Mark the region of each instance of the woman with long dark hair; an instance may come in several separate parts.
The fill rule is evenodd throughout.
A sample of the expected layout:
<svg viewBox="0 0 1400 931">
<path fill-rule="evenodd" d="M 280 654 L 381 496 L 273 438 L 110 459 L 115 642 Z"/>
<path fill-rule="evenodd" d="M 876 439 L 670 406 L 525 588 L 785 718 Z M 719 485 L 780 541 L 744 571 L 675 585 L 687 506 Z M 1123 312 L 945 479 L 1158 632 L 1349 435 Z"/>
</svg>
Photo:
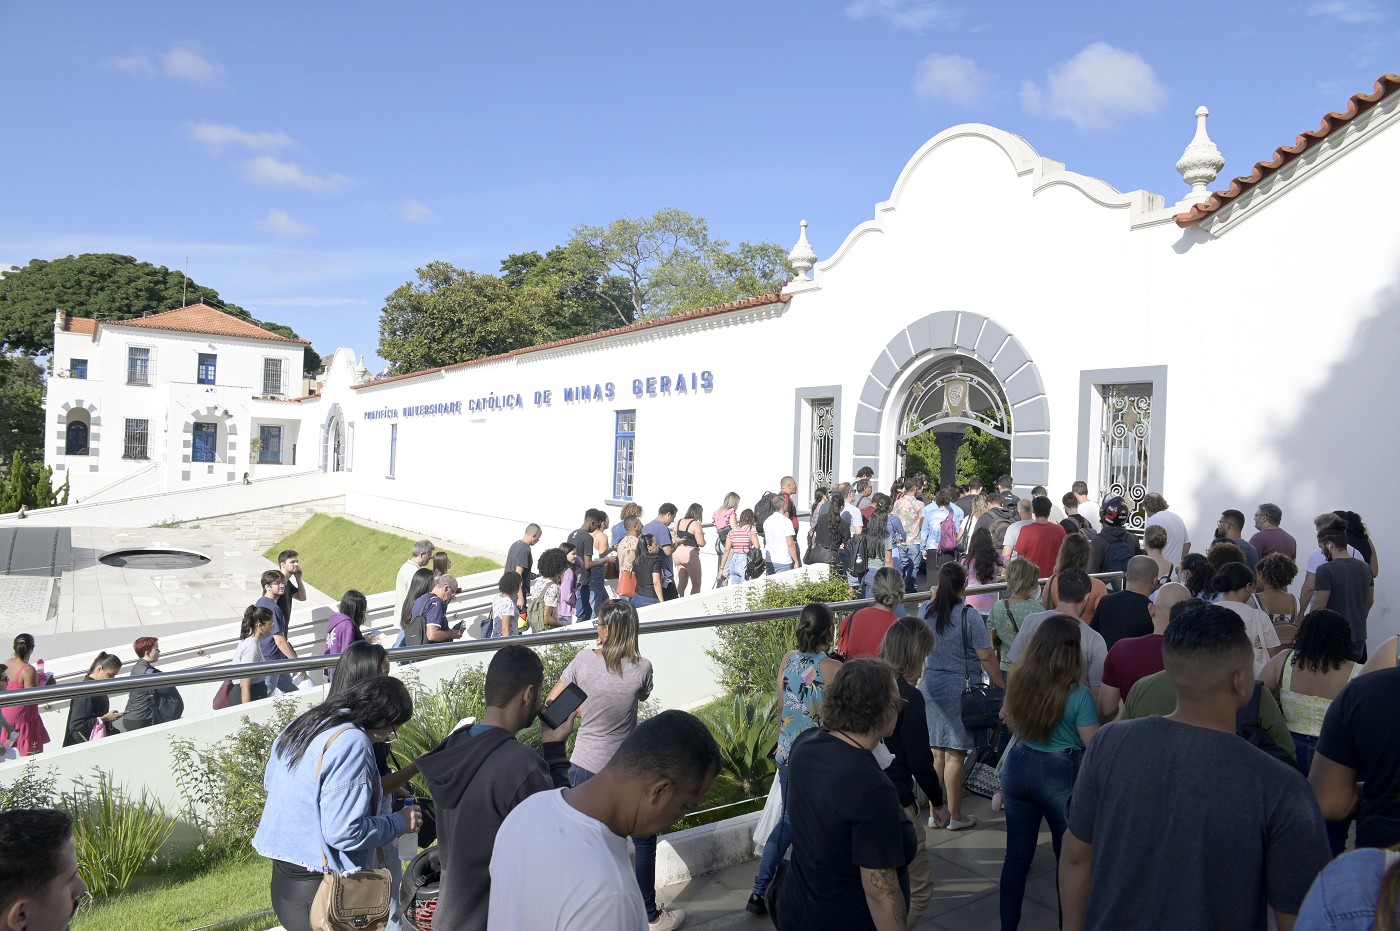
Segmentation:
<svg viewBox="0 0 1400 931">
<path fill-rule="evenodd" d="M 1284 650 L 1273 657 L 1259 674 L 1259 680 L 1273 692 L 1283 712 L 1284 720 L 1293 738 L 1298 768 L 1304 776 L 1308 775 L 1325 715 L 1332 702 L 1349 682 L 1364 671 L 1363 665 L 1353 661 L 1350 626 L 1344 616 L 1328 608 L 1306 614 L 1299 625 L 1292 649 Z M 1327 822 L 1329 841 L 1334 857 L 1344 850 L 1349 821 Z"/>
<path fill-rule="evenodd" d="M 92 732 L 99 718 L 106 726 L 109 734 L 116 732 L 115 722 L 122 716 L 122 712 L 110 709 L 109 695 L 103 694 L 93 694 L 77 697 L 71 700 L 63 744 L 65 747 L 87 742 L 91 739 Z M 117 656 L 103 651 L 94 659 L 84 680 L 89 681 L 111 679 L 119 672 L 122 664 Z"/>
<path fill-rule="evenodd" d="M 859 538 L 860 550 L 866 557 L 869 565 L 861 576 L 851 575 L 851 584 L 857 589 L 859 598 L 870 598 L 875 574 L 882 568 L 893 567 L 893 532 L 890 512 L 891 502 L 888 496 L 877 492 L 872 498 L 873 511 Z"/>
<path fill-rule="evenodd" d="M 571 683 L 577 684 L 588 697 L 580 708 L 580 721 L 570 761 L 569 778 L 574 788 L 590 780 L 607 765 L 627 737 L 636 729 L 639 703 L 650 696 L 653 685 L 652 663 L 640 655 L 638 644 L 638 615 L 633 605 L 615 598 L 603 604 L 597 618 L 598 646 L 581 650 L 567 666 L 547 698 L 550 703 Z M 671 912 L 658 906 L 655 900 L 655 871 L 656 835 L 633 838 L 635 857 L 634 867 L 649 921 L 656 923 Z"/>
<path fill-rule="evenodd" d="M 236 647 L 232 661 L 235 666 L 262 662 L 261 639 L 269 635 L 274 628 L 274 615 L 270 608 L 250 604 L 245 610 L 240 625 L 239 643 Z M 265 698 L 268 694 L 267 676 L 242 677 L 228 693 L 229 705 L 244 704 Z"/>
<path fill-rule="evenodd" d="M 337 675 L 331 680 L 327 695 L 328 700 L 338 695 L 356 683 L 370 679 L 389 675 L 389 661 L 386 650 L 382 646 L 364 641 L 357 641 L 344 651 L 337 667 Z"/>
<path fill-rule="evenodd" d="M 1254 673 L 1258 677 L 1272 657 L 1280 653 L 1281 647 L 1279 638 L 1269 615 L 1254 604 L 1254 574 L 1243 561 L 1227 563 L 1213 576 L 1211 587 L 1218 597 L 1217 602 L 1241 616 L 1254 653 Z"/>
<path fill-rule="evenodd" d="M 841 565 L 844 561 L 844 551 L 851 539 L 850 524 L 841 519 L 845 504 L 845 497 L 837 487 L 829 491 L 827 499 L 814 523 L 814 552 L 809 562 L 833 565 Z"/>
<path fill-rule="evenodd" d="M 380 867 L 381 848 L 421 826 L 421 814 L 414 805 L 392 814 L 378 814 L 383 793 L 372 744 L 394 740 L 398 727 L 412 718 L 412 699 L 403 683 L 391 677 L 377 677 L 356 683 L 297 717 L 274 742 L 265 774 L 267 802 L 251 845 L 272 862 L 271 900 L 278 921 L 288 931 L 310 931 L 310 909 L 325 872 L 345 873 Z"/>
<path fill-rule="evenodd" d="M 365 595 L 354 589 L 345 592 L 339 603 L 337 612 L 328 616 L 324 655 L 343 653 L 351 645 L 365 639 L 361 629 L 365 620 L 367 609 L 367 600 Z M 328 681 L 334 677 L 335 669 L 328 666 L 324 671 Z"/>
<path fill-rule="evenodd" d="M 16 735 L 16 748 L 19 756 L 35 755 L 41 752 L 50 739 L 40 715 L 37 704 L 10 705 L 0 711 L 10 731 Z M 28 662 L 35 648 L 35 639 L 31 634 L 21 633 L 14 638 L 13 645 L 14 656 L 5 662 L 7 680 L 6 691 L 33 688 L 39 684 L 35 667 Z"/>
<path fill-rule="evenodd" d="M 1067 819 L 1067 806 L 1084 750 L 1101 722 L 1092 692 L 1082 684 L 1083 668 L 1079 620 L 1064 614 L 1047 618 L 1034 633 L 1011 678 L 1005 701 L 1006 718 L 1018 740 L 1007 753 L 1002 774 L 1002 797 L 1005 808 L 1007 836 L 1000 886 L 1001 929 L 1009 931 L 1019 926 L 1026 883 L 1035 853 L 1042 819 L 1048 824 L 1057 863 Z"/>
<path fill-rule="evenodd" d="M 411 578 L 406 598 L 400 610 L 400 628 L 406 632 L 412 620 L 413 608 L 418 599 L 432 590 L 435 577 L 433 569 L 425 567 L 416 571 Z"/>
<path fill-rule="evenodd" d="M 936 586 L 924 618 L 934 627 L 935 645 L 926 662 L 921 684 L 935 768 L 946 787 L 950 813 L 949 830 L 960 830 L 976 826 L 977 818 L 962 813 L 962 770 L 967 753 L 974 748 L 975 740 L 963 725 L 961 717 L 962 696 L 969 677 L 981 678 L 980 666 L 995 687 L 1005 687 L 999 664 L 991 648 L 990 635 L 982 615 L 964 601 L 968 573 L 957 562 L 948 562 L 939 569 Z"/>
<path fill-rule="evenodd" d="M 1092 556 L 1092 543 L 1082 535 L 1078 533 L 1067 535 L 1062 543 L 1053 569 L 1044 589 L 1042 599 L 1047 609 L 1054 610 L 1058 602 L 1058 575 L 1068 569 L 1079 569 L 1089 573 Z M 1092 618 L 1100 600 L 1108 594 L 1107 586 L 1103 581 L 1091 576 L 1091 590 L 1086 600 L 1083 617 Z"/>
<path fill-rule="evenodd" d="M 1003 561 L 1001 553 L 993 543 L 990 532 L 987 528 L 973 531 L 968 546 L 968 552 L 961 562 L 969 577 L 969 585 L 978 586 L 990 585 L 996 582 L 1001 573 Z M 968 596 L 968 603 L 985 616 L 993 607 L 999 598 L 995 591 Z"/>
<path fill-rule="evenodd" d="M 1356 551 L 1359 558 L 1370 566 L 1373 579 L 1379 576 L 1379 560 L 1375 545 L 1360 515 L 1351 510 L 1339 510 L 1334 513 L 1345 522 L 1349 546 Z"/>
<path fill-rule="evenodd" d="M 1182 583 L 1186 585 L 1194 598 L 1203 601 L 1208 601 L 1210 597 L 1210 585 L 1214 575 L 1214 571 L 1203 553 L 1189 553 L 1183 558 L 1179 571 L 1179 577 Z"/>
</svg>

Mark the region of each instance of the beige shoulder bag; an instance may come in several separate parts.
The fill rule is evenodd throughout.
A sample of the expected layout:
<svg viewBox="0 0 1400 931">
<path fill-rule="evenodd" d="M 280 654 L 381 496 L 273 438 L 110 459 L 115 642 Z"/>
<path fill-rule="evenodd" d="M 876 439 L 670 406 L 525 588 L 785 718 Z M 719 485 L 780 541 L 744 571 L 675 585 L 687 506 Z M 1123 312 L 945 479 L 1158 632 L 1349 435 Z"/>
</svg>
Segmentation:
<svg viewBox="0 0 1400 931">
<path fill-rule="evenodd" d="M 382 868 L 356 871 L 342 876 L 330 870 L 324 846 L 322 856 L 324 870 L 321 883 L 311 906 L 310 925 L 313 931 L 383 931 L 388 925 L 392 892 L 391 873 L 383 865 L 382 850 L 379 855 Z M 319 778 L 326 750 L 349 728 L 344 728 L 331 736 L 323 748 L 315 770 L 319 789 Z"/>
</svg>

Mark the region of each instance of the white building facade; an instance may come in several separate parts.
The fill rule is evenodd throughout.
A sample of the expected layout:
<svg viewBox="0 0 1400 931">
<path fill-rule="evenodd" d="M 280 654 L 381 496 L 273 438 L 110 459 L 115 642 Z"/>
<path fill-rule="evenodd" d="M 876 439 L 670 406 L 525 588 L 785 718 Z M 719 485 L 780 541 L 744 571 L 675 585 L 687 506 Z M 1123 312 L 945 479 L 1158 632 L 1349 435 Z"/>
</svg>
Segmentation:
<svg viewBox="0 0 1400 931">
<path fill-rule="evenodd" d="M 347 509 L 368 518 L 502 548 L 533 520 L 552 533 L 577 526 L 586 508 L 640 501 L 649 517 L 662 502 L 701 503 L 708 514 L 730 490 L 750 503 L 786 474 L 796 475 L 804 503 L 811 489 L 871 467 L 883 487 L 901 473 L 906 440 L 929 429 L 954 449 L 961 429 L 975 425 L 1009 439 L 1016 486 L 1047 485 L 1055 497 L 1083 478 L 1097 495 L 1162 493 L 1187 522 L 1199 548 L 1209 540 L 1220 510 L 1278 503 L 1302 551 L 1311 549 L 1313 514 L 1342 507 L 1363 514 L 1381 553 L 1400 553 L 1400 530 L 1370 490 L 1400 457 L 1400 440 L 1376 413 L 1400 393 L 1394 357 L 1400 348 L 1400 77 L 1390 75 L 1224 193 L 1206 192 L 1223 162 L 1206 135 L 1204 115 L 1178 167 L 1192 189 L 1175 205 L 1144 191 L 1123 193 L 1041 157 L 1022 138 L 986 125 L 961 125 L 935 135 L 900 170 L 890 193 L 826 260 L 816 261 L 804 234 L 792 256 L 803 275 L 776 294 L 441 369 L 364 382 L 349 352 L 337 353 L 321 396 L 288 406 L 303 444 L 319 445 L 318 463 L 350 472 Z M 1395 600 L 1383 570 L 1372 617 L 1373 638 L 1396 632 Z M 172 391 L 166 416 L 181 423 L 192 403 Z M 103 456 L 120 437 L 103 421 Z"/>
</svg>

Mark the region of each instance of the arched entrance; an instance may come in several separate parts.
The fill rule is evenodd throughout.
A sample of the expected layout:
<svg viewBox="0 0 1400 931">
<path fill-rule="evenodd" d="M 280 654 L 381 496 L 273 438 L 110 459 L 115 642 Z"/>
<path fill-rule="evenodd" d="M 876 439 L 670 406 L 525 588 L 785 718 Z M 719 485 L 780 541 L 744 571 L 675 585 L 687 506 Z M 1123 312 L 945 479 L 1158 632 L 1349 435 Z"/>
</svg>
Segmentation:
<svg viewBox="0 0 1400 931">
<path fill-rule="evenodd" d="M 321 430 L 321 470 L 327 472 L 340 472 L 345 470 L 347 440 L 343 413 L 340 404 L 332 404 Z"/>
<path fill-rule="evenodd" d="M 902 448 L 910 437 L 929 430 L 949 436 L 939 442 L 945 469 L 953 462 L 962 437 L 959 427 L 975 426 L 1011 441 L 1011 472 L 1019 488 L 1049 483 L 1049 407 L 1039 370 L 1018 339 L 993 320 L 972 312 L 939 311 L 915 320 L 893 337 L 871 366 L 856 412 L 851 473 L 869 465 L 882 481 L 902 468 Z"/>
</svg>

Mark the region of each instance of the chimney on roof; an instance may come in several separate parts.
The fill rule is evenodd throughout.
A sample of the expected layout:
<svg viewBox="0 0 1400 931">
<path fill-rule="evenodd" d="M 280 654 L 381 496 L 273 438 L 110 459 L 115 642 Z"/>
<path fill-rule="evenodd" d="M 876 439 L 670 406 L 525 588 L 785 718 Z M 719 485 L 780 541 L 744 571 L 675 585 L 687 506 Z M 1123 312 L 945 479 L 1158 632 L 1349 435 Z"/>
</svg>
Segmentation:
<svg viewBox="0 0 1400 931">
<path fill-rule="evenodd" d="M 796 271 L 796 280 L 808 281 L 807 272 L 812 269 L 817 261 L 817 257 L 807 238 L 807 222 L 804 218 L 800 223 L 800 238 L 789 254 L 788 259 Z"/>
<path fill-rule="evenodd" d="M 58 329 L 62 330 L 65 324 L 66 312 L 61 309 L 56 309 L 55 325 Z"/>
<path fill-rule="evenodd" d="M 1200 106 L 1195 113 L 1197 125 L 1195 134 L 1174 167 L 1192 188 L 1183 198 L 1179 205 L 1188 208 L 1208 200 L 1211 195 L 1207 188 L 1216 178 L 1225 165 L 1225 159 L 1207 134 L 1206 121 L 1210 111 L 1204 106 Z"/>
</svg>

